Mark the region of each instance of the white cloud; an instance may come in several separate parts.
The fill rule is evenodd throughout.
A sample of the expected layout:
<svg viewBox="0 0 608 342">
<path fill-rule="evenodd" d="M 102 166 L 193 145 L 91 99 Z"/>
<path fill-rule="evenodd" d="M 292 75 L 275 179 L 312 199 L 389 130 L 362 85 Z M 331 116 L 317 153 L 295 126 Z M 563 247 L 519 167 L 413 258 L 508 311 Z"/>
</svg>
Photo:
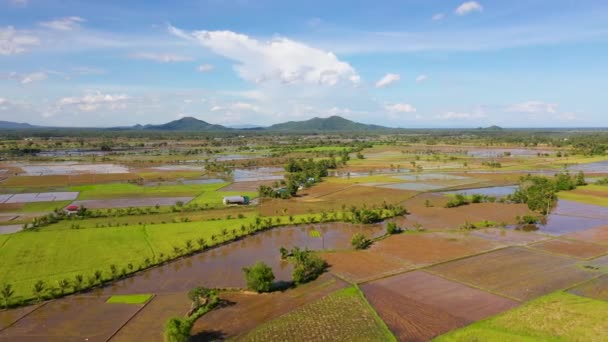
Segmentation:
<svg viewBox="0 0 608 342">
<path fill-rule="evenodd" d="M 39 45 L 40 43 L 39 38 L 33 35 L 17 30 L 13 26 L 9 26 L 4 28 L 0 28 L 0 55 L 12 55 L 21 53 L 27 51 L 30 47 Z"/>
<path fill-rule="evenodd" d="M 543 113 L 556 113 L 558 105 L 556 104 L 547 103 L 540 101 L 527 101 L 521 103 L 515 104 L 508 106 L 506 110 L 507 112 L 522 113 L 534 114 Z"/>
<path fill-rule="evenodd" d="M 143 52 L 139 53 L 135 53 L 128 56 L 132 58 L 144 60 L 149 60 L 161 63 L 169 63 L 182 62 L 191 61 L 195 60 L 192 57 L 174 54 L 152 53 Z"/>
<path fill-rule="evenodd" d="M 394 104 L 388 104 L 383 107 L 389 112 L 392 113 L 414 113 L 416 112 L 416 108 L 410 104 L 404 103 L 396 103 Z"/>
<path fill-rule="evenodd" d="M 196 31 L 188 33 L 170 26 L 169 32 L 179 37 L 196 41 L 215 53 L 238 63 L 234 68 L 240 77 L 248 81 L 260 84 L 275 81 L 285 84 L 298 84 L 302 83 L 332 86 L 342 82 L 359 83 L 360 77 L 351 65 L 338 59 L 333 53 L 325 51 L 285 38 L 279 37 L 266 41 L 260 41 L 243 34 L 230 31 Z"/>
<path fill-rule="evenodd" d="M 437 13 L 432 16 L 432 20 L 435 21 L 439 21 L 445 18 L 445 14 L 443 13 Z"/>
<path fill-rule="evenodd" d="M 36 72 L 32 73 L 26 74 L 21 77 L 20 82 L 22 84 L 28 84 L 34 82 L 46 80 L 48 77 L 47 73 L 43 72 Z"/>
<path fill-rule="evenodd" d="M 104 94 L 100 92 L 92 92 L 80 97 L 67 97 L 61 98 L 57 103 L 58 108 L 70 107 L 74 107 L 81 111 L 87 112 L 96 110 L 102 106 L 107 109 L 112 110 L 125 108 L 125 102 L 131 98 L 124 94 Z"/>
<path fill-rule="evenodd" d="M 400 74 L 389 73 L 376 82 L 375 87 L 378 88 L 382 88 L 399 81 L 400 79 Z"/>
<path fill-rule="evenodd" d="M 417 84 L 418 83 L 422 83 L 426 82 L 429 78 L 427 75 L 423 74 L 419 75 L 418 75 L 415 80 Z"/>
<path fill-rule="evenodd" d="M 455 13 L 458 15 L 466 15 L 473 12 L 477 11 L 478 12 L 482 12 L 483 8 L 478 2 L 474 1 L 469 1 L 463 3 L 459 6 L 456 8 Z"/>
<path fill-rule="evenodd" d="M 63 31 L 71 31 L 80 28 L 80 24 L 86 20 L 82 18 L 77 16 L 69 16 L 71 17 L 66 17 L 46 22 L 41 22 L 40 25 L 47 28 L 54 30 Z"/>
<path fill-rule="evenodd" d="M 202 64 L 197 67 L 197 71 L 202 72 L 208 72 L 214 69 L 214 66 L 210 64 Z"/>
<path fill-rule="evenodd" d="M 443 113 L 437 116 L 436 118 L 442 120 L 468 120 L 486 118 L 486 116 L 483 110 L 479 109 L 472 112 L 455 112 L 451 111 Z"/>
</svg>

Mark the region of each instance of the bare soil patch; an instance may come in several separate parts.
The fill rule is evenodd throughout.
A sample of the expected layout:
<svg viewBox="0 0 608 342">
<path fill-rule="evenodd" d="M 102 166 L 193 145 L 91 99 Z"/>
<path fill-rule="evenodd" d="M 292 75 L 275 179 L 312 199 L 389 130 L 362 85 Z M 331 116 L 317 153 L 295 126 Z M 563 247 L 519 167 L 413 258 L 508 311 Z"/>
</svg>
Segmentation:
<svg viewBox="0 0 608 342">
<path fill-rule="evenodd" d="M 266 294 L 255 294 L 236 292 L 230 292 L 222 293 L 220 297 L 225 301 L 224 307 L 213 311 L 209 313 L 195 323 L 192 332 L 195 341 L 206 341 L 214 339 L 227 339 L 236 337 L 245 333 L 266 322 L 278 317 L 306 304 L 321 298 L 339 289 L 345 288 L 348 284 L 328 274 L 324 274 L 315 281 L 299 287 L 281 292 L 274 292 Z"/>
<path fill-rule="evenodd" d="M 180 317 L 185 315 L 190 307 L 190 302 L 185 292 L 157 295 L 122 328 L 110 341 L 124 341 L 126 342 L 139 340 L 142 341 L 161 341 L 164 328 L 164 324 L 170 317 Z"/>
<path fill-rule="evenodd" d="M 453 329 L 464 326 L 470 323 L 499 313 L 517 306 L 518 302 L 495 295 L 421 271 L 415 271 L 392 277 L 383 279 L 362 285 L 365 296 L 383 319 L 399 340 L 408 341 L 425 341 Z"/>
<path fill-rule="evenodd" d="M 412 263 L 389 256 L 368 251 L 342 251 L 338 252 L 320 253 L 321 257 L 330 265 L 329 271 L 342 277 L 357 283 L 376 279 L 396 273 L 408 270 L 414 267 Z"/>
<path fill-rule="evenodd" d="M 563 239 L 553 239 L 551 240 L 545 241 L 529 246 L 531 248 L 554 253 L 561 254 L 584 259 L 588 259 L 608 253 L 608 246 L 605 246 L 589 242 Z"/>
<path fill-rule="evenodd" d="M 608 225 L 584 230 L 564 235 L 565 238 L 567 238 L 596 243 L 601 244 L 608 245 Z"/>
<path fill-rule="evenodd" d="M 13 309 L 0 311 L 0 332 L 8 327 L 26 315 L 37 309 L 40 305 L 29 305 L 29 306 Z"/>
<path fill-rule="evenodd" d="M 545 235 L 539 234 L 532 232 L 527 232 L 508 229 L 496 228 L 487 228 L 485 229 L 476 230 L 471 232 L 470 235 L 486 239 L 503 243 L 510 245 L 525 245 L 536 242 L 548 239 L 551 237 Z"/>
<path fill-rule="evenodd" d="M 75 296 L 48 302 L 7 329 L 0 332 L 0 339 L 14 340 L 49 341 L 105 341 L 113 334 L 142 307 L 141 305 L 125 304 L 105 304 L 106 297 L 99 298 L 82 296 Z"/>
<path fill-rule="evenodd" d="M 576 259 L 555 255 L 520 247 L 509 247 L 503 249 L 468 258 L 445 263 L 431 267 L 429 271 L 452 279 L 466 283 L 514 298 L 521 300 L 529 300 L 548 293 L 574 285 L 595 276 L 596 272 L 586 270 L 579 267 Z"/>
</svg>

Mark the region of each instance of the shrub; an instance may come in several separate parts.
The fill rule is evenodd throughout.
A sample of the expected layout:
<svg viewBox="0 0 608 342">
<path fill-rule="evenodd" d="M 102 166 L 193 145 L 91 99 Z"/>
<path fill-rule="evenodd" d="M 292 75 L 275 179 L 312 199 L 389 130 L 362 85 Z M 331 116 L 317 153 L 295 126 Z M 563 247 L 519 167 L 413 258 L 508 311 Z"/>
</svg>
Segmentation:
<svg viewBox="0 0 608 342">
<path fill-rule="evenodd" d="M 529 225 L 538 224 L 540 221 L 538 217 L 530 215 L 525 215 L 521 217 L 519 217 L 517 218 L 518 224 L 524 224 Z"/>
<path fill-rule="evenodd" d="M 190 337 L 190 333 L 192 326 L 192 324 L 189 320 L 175 317 L 168 320 L 165 325 L 164 338 L 165 342 L 187 342 Z"/>
<path fill-rule="evenodd" d="M 324 272 L 327 266 L 326 262 L 317 255 L 307 249 L 302 251 L 297 247 L 291 250 L 292 259 L 295 262 L 294 269 L 292 276 L 293 280 L 296 284 L 301 284 L 306 283 L 315 279 Z"/>
<path fill-rule="evenodd" d="M 251 267 L 247 268 L 242 268 L 245 275 L 247 286 L 248 289 L 258 292 L 266 292 L 270 291 L 273 282 L 275 278 L 271 267 L 266 264 L 262 262 L 258 262 Z"/>
<path fill-rule="evenodd" d="M 360 233 L 355 233 L 357 234 L 354 234 L 351 240 L 351 244 L 354 248 L 359 250 L 361 249 L 365 249 L 371 245 L 371 240 L 367 239 L 364 235 Z"/>
<path fill-rule="evenodd" d="M 388 222 L 390 223 L 387 223 L 387 234 L 391 235 L 400 233 L 401 231 L 402 230 L 398 227 L 397 227 L 396 223 L 392 222 Z"/>
<path fill-rule="evenodd" d="M 469 202 L 463 194 L 456 194 L 452 199 L 448 201 L 448 203 L 444 206 L 447 208 L 453 208 L 469 204 Z"/>
</svg>

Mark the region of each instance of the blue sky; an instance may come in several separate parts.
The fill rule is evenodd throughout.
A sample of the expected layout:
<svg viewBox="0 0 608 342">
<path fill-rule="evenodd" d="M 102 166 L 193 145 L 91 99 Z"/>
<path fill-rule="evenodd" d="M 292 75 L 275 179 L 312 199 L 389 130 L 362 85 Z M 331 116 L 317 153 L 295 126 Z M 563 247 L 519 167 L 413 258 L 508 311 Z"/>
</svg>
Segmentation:
<svg viewBox="0 0 608 342">
<path fill-rule="evenodd" d="M 608 114 L 602 98 L 608 86 L 608 1 L 581 0 L 473 1 L 429 0 L 371 1 L 267 1 L 259 0 L 157 1 L 112 1 L 0 0 L 0 120 L 59 126 L 110 126 L 165 122 L 189 115 L 209 122 L 227 125 L 250 124 L 265 125 L 285 121 L 340 115 L 356 121 L 400 127 L 473 127 L 495 125 L 515 127 L 608 126 Z"/>
</svg>

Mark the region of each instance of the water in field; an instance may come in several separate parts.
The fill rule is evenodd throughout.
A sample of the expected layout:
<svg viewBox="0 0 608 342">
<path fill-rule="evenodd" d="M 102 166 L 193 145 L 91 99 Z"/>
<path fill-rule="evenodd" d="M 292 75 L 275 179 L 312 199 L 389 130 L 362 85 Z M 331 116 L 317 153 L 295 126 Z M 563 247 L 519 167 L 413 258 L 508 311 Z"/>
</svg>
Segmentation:
<svg viewBox="0 0 608 342">
<path fill-rule="evenodd" d="M 244 288 L 245 284 L 242 269 L 253 264 L 258 261 L 263 261 L 272 267 L 277 281 L 291 281 L 292 264 L 281 260 L 279 250 L 282 246 L 288 249 L 296 246 L 316 250 L 326 249 L 330 250 L 351 249 L 350 241 L 354 233 L 362 233 L 369 237 L 376 237 L 382 235 L 384 231 L 383 224 L 369 225 L 355 225 L 344 223 L 326 223 L 322 224 L 283 227 L 270 230 L 246 237 L 241 240 L 218 247 L 191 257 L 186 258 L 145 271 L 133 277 L 116 283 L 110 287 L 100 290 L 107 294 L 158 293 L 167 293 L 179 291 L 186 291 L 196 286 L 217 287 L 221 288 L 234 287 Z"/>
<path fill-rule="evenodd" d="M 400 176 L 396 176 L 392 178 L 397 178 L 408 181 L 418 181 L 439 180 L 460 180 L 469 179 L 469 177 L 458 176 L 454 175 L 446 174 L 434 174 L 431 173 L 427 174 L 408 175 Z"/>
<path fill-rule="evenodd" d="M 28 176 L 66 175 L 85 174 L 114 174 L 129 173 L 129 168 L 123 165 L 102 163 L 98 164 L 87 164 L 68 162 L 57 162 L 50 164 L 29 164 L 14 164 L 14 166 L 19 168 L 24 172 L 23 175 Z"/>
<path fill-rule="evenodd" d="M 236 182 L 260 181 L 273 180 L 282 180 L 283 178 L 284 169 L 280 168 L 262 167 L 263 168 L 243 169 L 235 169 L 233 173 L 235 183 Z"/>
<path fill-rule="evenodd" d="M 260 156 L 255 155 L 235 154 L 227 154 L 225 155 L 218 155 L 214 156 L 215 161 L 230 161 L 239 160 L 256 159 L 262 157 Z"/>
<path fill-rule="evenodd" d="M 555 151 L 547 150 L 542 150 L 524 149 L 517 148 L 513 149 L 479 149 L 468 151 L 467 154 L 473 157 L 478 158 L 496 158 L 505 156 L 505 153 L 515 157 L 531 157 L 538 156 L 538 154 L 553 154 Z"/>
<path fill-rule="evenodd" d="M 562 235 L 587 229 L 608 225 L 608 207 L 599 206 L 563 200 L 560 200 L 554 210 L 549 214 L 545 223 L 536 225 L 537 231 L 541 233 L 552 235 Z"/>
<path fill-rule="evenodd" d="M 200 166 L 188 165 L 161 165 L 163 166 L 158 166 L 150 168 L 152 169 L 160 171 L 198 171 L 203 172 L 205 169 L 205 167 L 201 165 Z"/>
<path fill-rule="evenodd" d="M 423 191 L 428 191 L 440 189 L 446 186 L 430 184 L 422 183 L 395 183 L 393 184 L 386 184 L 378 186 L 382 188 L 400 190 Z"/>
<path fill-rule="evenodd" d="M 580 164 L 569 166 L 567 170 L 575 172 L 582 171 L 588 173 L 608 173 L 608 160 L 603 161 L 584 164 Z"/>
<path fill-rule="evenodd" d="M 449 195 L 458 194 L 462 194 L 466 196 L 475 195 L 473 194 L 495 197 L 505 197 L 512 194 L 517 190 L 518 186 L 499 186 L 495 187 L 491 187 L 471 189 L 460 190 L 450 191 L 443 192 L 443 194 Z"/>
</svg>

